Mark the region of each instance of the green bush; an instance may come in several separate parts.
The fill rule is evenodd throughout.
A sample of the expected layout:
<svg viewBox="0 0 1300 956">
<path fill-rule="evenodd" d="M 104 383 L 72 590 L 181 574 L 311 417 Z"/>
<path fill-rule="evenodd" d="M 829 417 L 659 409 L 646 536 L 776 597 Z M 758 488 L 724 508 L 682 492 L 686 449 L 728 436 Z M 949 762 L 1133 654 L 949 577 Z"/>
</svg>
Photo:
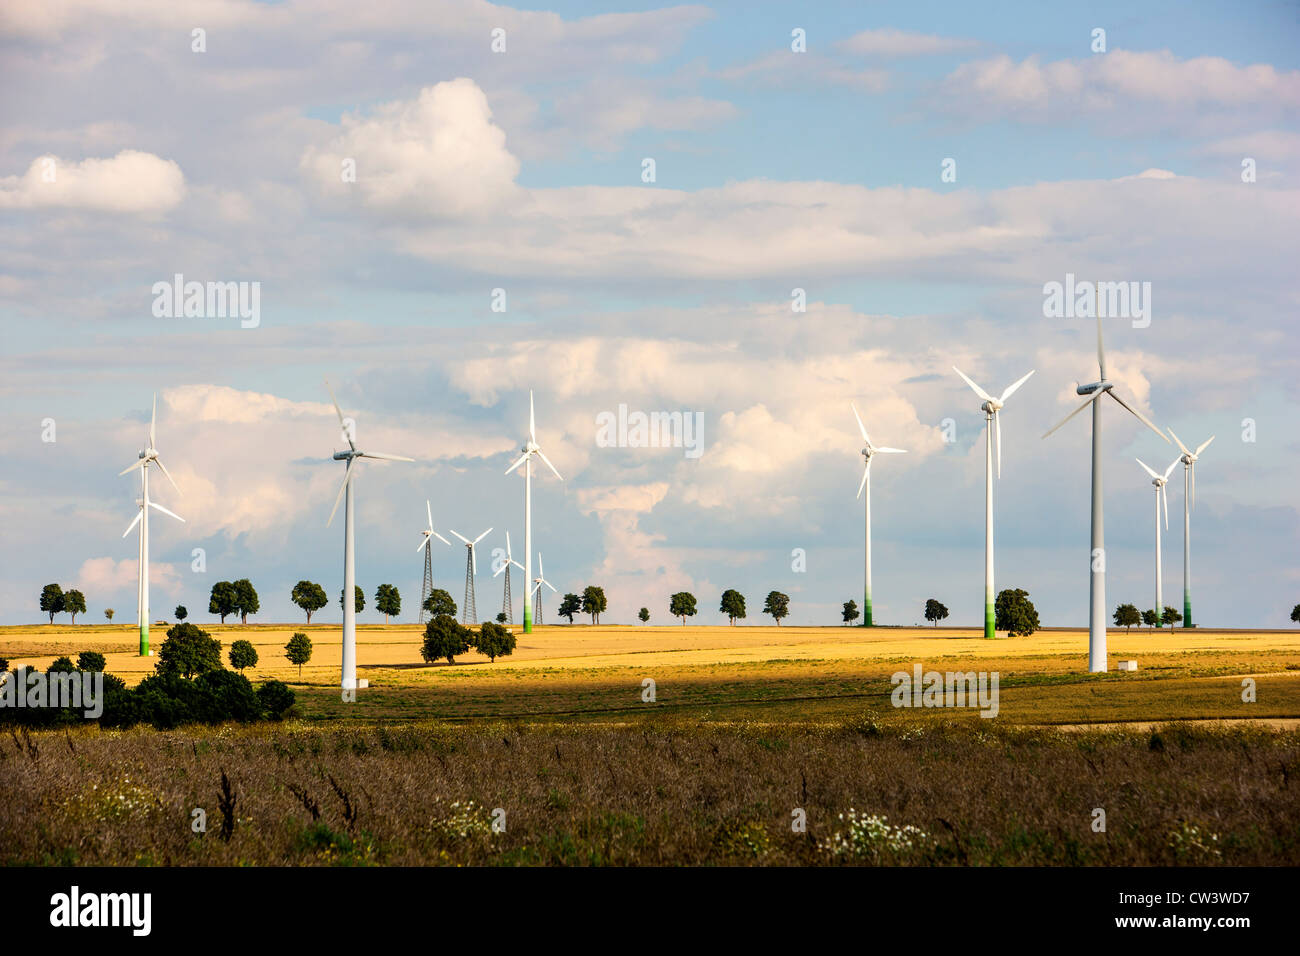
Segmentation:
<svg viewBox="0 0 1300 956">
<path fill-rule="evenodd" d="M 103 654 L 91 651 L 83 651 L 78 656 L 76 666 L 78 670 L 93 672 L 104 672 L 106 665 L 106 660 Z"/>
<path fill-rule="evenodd" d="M 158 649 L 158 662 L 155 669 L 159 675 L 170 674 L 185 678 L 192 678 L 209 671 L 222 669 L 220 642 L 193 624 L 178 623 L 166 631 L 167 638 Z"/>
<path fill-rule="evenodd" d="M 437 660 L 445 658 L 449 664 L 454 662 L 454 656 L 468 653 L 472 632 L 449 615 L 436 615 L 426 626 L 424 640 L 421 652 L 424 660 L 431 663 Z"/>
<path fill-rule="evenodd" d="M 278 720 L 282 718 L 295 703 L 295 694 L 286 684 L 277 680 L 271 680 L 264 683 L 257 691 L 257 696 L 266 715 L 271 719 Z"/>
<path fill-rule="evenodd" d="M 506 656 L 512 653 L 516 646 L 516 638 L 514 634 L 498 623 L 488 621 L 482 624 L 474 645 L 479 652 L 487 656 L 494 662 L 497 656 Z"/>
</svg>

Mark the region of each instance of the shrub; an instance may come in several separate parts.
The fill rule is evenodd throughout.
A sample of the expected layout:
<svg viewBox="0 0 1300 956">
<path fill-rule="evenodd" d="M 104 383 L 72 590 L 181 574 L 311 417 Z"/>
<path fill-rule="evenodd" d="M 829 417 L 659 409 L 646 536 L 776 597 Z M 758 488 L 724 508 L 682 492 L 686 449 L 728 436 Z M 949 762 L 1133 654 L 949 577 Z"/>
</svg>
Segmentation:
<svg viewBox="0 0 1300 956">
<path fill-rule="evenodd" d="M 282 718 L 294 704 L 296 699 L 294 692 L 283 682 L 276 680 L 271 680 L 264 683 L 257 691 L 257 696 L 266 715 L 271 719 L 278 720 Z"/>
<path fill-rule="evenodd" d="M 506 656 L 512 653 L 516 646 L 516 638 L 514 634 L 498 623 L 492 622 L 484 622 L 476 639 L 475 647 L 481 653 L 489 657 L 494 663 L 496 656 Z"/>
<path fill-rule="evenodd" d="M 77 668 L 69 657 L 65 656 L 60 656 L 52 662 L 47 670 L 46 674 L 59 673 L 72 673 L 77 671 Z"/>
<path fill-rule="evenodd" d="M 104 672 L 106 665 L 106 660 L 103 654 L 91 651 L 84 651 L 79 654 L 76 666 L 79 671 L 99 672 Z"/>
<path fill-rule="evenodd" d="M 259 719 L 262 714 L 262 706 L 248 679 L 241 674 L 225 670 L 207 671 L 198 677 L 195 683 L 202 693 L 199 704 L 198 719 L 210 723 L 218 723 L 225 720 L 247 722 Z"/>
</svg>

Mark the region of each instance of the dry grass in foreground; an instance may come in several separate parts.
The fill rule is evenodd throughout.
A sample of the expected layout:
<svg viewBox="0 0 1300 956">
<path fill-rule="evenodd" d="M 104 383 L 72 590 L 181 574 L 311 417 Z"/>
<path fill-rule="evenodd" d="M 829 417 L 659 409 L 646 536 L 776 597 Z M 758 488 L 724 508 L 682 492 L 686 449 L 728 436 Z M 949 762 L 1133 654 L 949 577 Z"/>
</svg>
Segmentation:
<svg viewBox="0 0 1300 956">
<path fill-rule="evenodd" d="M 994 727 L 978 718 L 910 724 L 861 717 L 827 726 L 714 723 L 647 717 L 626 726 L 414 723 L 348 728 L 311 726 L 34 734 L 0 738 L 0 771 L 6 782 L 0 813 L 0 864 L 212 865 L 277 864 L 812 865 L 850 863 L 885 865 L 1295 865 L 1300 862 L 1300 733 L 1256 728 L 1217 729 L 1174 724 L 1153 732 L 1062 732 Z M 191 831 L 193 809 L 207 811 L 207 834 Z M 807 814 L 807 833 L 792 832 L 792 810 Z M 1105 809 L 1106 833 L 1093 832 L 1094 808 Z M 505 810 L 505 832 L 492 832 L 493 809 Z"/>
</svg>

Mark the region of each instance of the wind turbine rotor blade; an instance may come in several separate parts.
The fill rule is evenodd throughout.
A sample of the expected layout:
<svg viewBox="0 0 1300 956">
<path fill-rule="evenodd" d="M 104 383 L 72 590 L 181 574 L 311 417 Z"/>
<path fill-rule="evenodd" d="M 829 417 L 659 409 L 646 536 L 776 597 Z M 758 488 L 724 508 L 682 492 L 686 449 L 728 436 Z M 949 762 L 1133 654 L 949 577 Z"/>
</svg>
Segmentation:
<svg viewBox="0 0 1300 956">
<path fill-rule="evenodd" d="M 1098 310 L 1097 321 L 1097 351 L 1101 381 L 1106 381 L 1105 355 L 1104 350 L 1102 328 L 1100 310 Z"/>
<path fill-rule="evenodd" d="M 554 586 L 549 583 L 551 582 L 543 580 L 539 583 L 545 584 L 548 589 L 549 587 L 554 594 L 558 591 Z"/>
<path fill-rule="evenodd" d="M 1160 491 L 1162 498 L 1164 510 L 1165 526 L 1167 531 L 1169 527 L 1167 493 L 1167 486 L 1163 484 L 1160 487 Z"/>
<path fill-rule="evenodd" d="M 1195 470 L 1194 463 L 1189 464 L 1189 493 L 1189 508 L 1194 508 L 1195 498 Z"/>
<path fill-rule="evenodd" d="M 530 388 L 530 420 L 529 427 L 530 437 L 535 444 L 536 441 L 534 403 L 533 392 Z"/>
<path fill-rule="evenodd" d="M 860 498 L 865 487 L 869 473 L 869 463 L 864 469 L 863 475 L 856 497 Z"/>
<path fill-rule="evenodd" d="M 975 383 L 959 369 L 955 365 L 951 367 L 969 386 L 975 393 L 985 401 L 991 402 L 995 400 Z"/>
<path fill-rule="evenodd" d="M 351 434 L 347 427 L 336 397 L 327 379 L 325 379 L 325 383 L 340 422 L 341 428 L 349 443 L 351 450 L 356 451 L 356 446 L 352 439 Z"/>
<path fill-rule="evenodd" d="M 480 541 L 488 534 L 494 529 L 490 528 L 479 536 L 472 542 L 475 546 Z"/>
<path fill-rule="evenodd" d="M 512 558 L 510 537 L 507 529 L 506 536 L 506 540 L 507 547 L 506 549 L 508 562 Z"/>
<path fill-rule="evenodd" d="M 431 539 L 428 535 L 425 535 L 422 540 L 420 544 L 417 548 L 417 553 L 423 549 L 428 546 Z"/>
<path fill-rule="evenodd" d="M 530 597 L 536 594 L 540 590 L 541 584 L 540 578 L 532 588 L 529 592 Z"/>
<path fill-rule="evenodd" d="M 367 458 L 390 461 L 407 462 L 415 462 L 412 458 L 384 453 L 371 453 L 361 453 L 359 457 Z"/>
<path fill-rule="evenodd" d="M 124 538 L 139 524 L 142 519 L 143 513 L 143 508 L 141 508 L 122 536 Z"/>
<path fill-rule="evenodd" d="M 1033 375 L 1035 370 L 1031 371 L 1007 388 L 1002 394 L 998 401 L 999 405 L 1003 403 Z"/>
<path fill-rule="evenodd" d="M 1168 437 L 1145 416 L 1116 395 L 1112 389 L 1106 391 L 1114 400 L 1145 424 L 1165 441 L 1169 443 Z"/>
<path fill-rule="evenodd" d="M 540 449 L 538 449 L 537 453 L 544 463 L 546 464 L 559 480 L 563 481 L 563 479 L 559 472 Z"/>
<path fill-rule="evenodd" d="M 153 397 L 153 403 L 150 428 L 149 434 L 150 440 L 150 448 L 156 447 L 156 391 Z"/>
<path fill-rule="evenodd" d="M 529 452 L 524 452 L 507 470 L 504 474 L 508 475 L 512 472 L 527 460 L 529 456 Z"/>
<path fill-rule="evenodd" d="M 467 538 L 452 529 L 449 529 L 449 532 L 458 538 L 467 545 L 469 545 L 472 543 Z"/>
<path fill-rule="evenodd" d="M 154 459 L 165 476 L 179 494 L 183 494 L 166 468 L 159 458 Z"/>
<path fill-rule="evenodd" d="M 1144 470 L 1154 479 L 1158 480 L 1160 479 L 1160 475 L 1143 462 L 1141 459 L 1135 459 Z"/>
<path fill-rule="evenodd" d="M 1092 394 L 1088 399 L 1042 436 L 1044 439 L 1059 429 L 1074 417 L 1089 406 L 1100 397 L 1101 391 Z"/>
<path fill-rule="evenodd" d="M 147 460 L 143 458 L 139 459 L 132 465 L 120 472 L 119 476 L 125 475 L 134 470 L 143 467 Z"/>
<path fill-rule="evenodd" d="M 159 511 L 172 517 L 179 521 L 184 522 L 186 520 L 157 503 L 151 500 L 148 505 Z"/>
<path fill-rule="evenodd" d="M 863 438 L 869 446 L 870 442 L 869 437 L 867 432 L 854 403 L 851 403 L 851 407 Z"/>
<path fill-rule="evenodd" d="M 501 565 L 493 574 L 494 578 L 498 576 L 509 567 L 510 562 L 506 562 Z"/>
<path fill-rule="evenodd" d="M 1208 447 L 1210 443 L 1214 440 L 1215 436 L 1211 436 L 1211 438 L 1207 440 L 1199 446 L 1196 450 L 1194 454 L 1198 456 Z"/>
<path fill-rule="evenodd" d="M 347 465 L 344 479 L 340 486 L 339 491 L 327 522 L 327 528 L 331 526 L 334 517 L 343 498 L 344 493 L 351 479 L 353 459 L 349 459 Z"/>
<path fill-rule="evenodd" d="M 510 559 L 508 563 L 512 564 L 516 567 L 520 569 L 521 571 L 525 570 L 524 566 L 514 559 Z"/>
<path fill-rule="evenodd" d="M 907 450 L 889 447 L 877 447 L 873 449 L 874 452 L 889 453 L 907 453 Z"/>
<path fill-rule="evenodd" d="M 436 532 L 431 532 L 434 537 L 436 537 L 445 544 L 450 545 L 449 541 Z"/>
<path fill-rule="evenodd" d="M 1163 480 L 1167 482 L 1170 476 L 1178 463 L 1179 463 L 1180 459 L 1175 459 L 1167 469 L 1163 476 Z"/>
<path fill-rule="evenodd" d="M 1173 437 L 1174 441 L 1183 453 L 1190 456 L 1192 454 L 1176 435 L 1170 427 L 1169 434 Z"/>
<path fill-rule="evenodd" d="M 426 499 L 426 509 L 428 521 L 428 529 L 432 534 L 433 530 L 433 526 L 431 510 L 431 505 L 428 499 Z"/>
</svg>

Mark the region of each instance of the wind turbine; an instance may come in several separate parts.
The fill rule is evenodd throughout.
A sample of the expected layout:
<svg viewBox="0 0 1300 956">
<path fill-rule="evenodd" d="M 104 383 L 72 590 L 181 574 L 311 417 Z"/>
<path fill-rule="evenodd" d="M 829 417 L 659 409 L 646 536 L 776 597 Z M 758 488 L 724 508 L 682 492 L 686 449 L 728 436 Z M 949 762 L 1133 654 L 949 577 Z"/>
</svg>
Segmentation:
<svg viewBox="0 0 1300 956">
<path fill-rule="evenodd" d="M 489 528 L 472 541 L 452 529 L 448 530 L 467 545 L 467 563 L 465 593 L 462 611 L 462 623 L 468 625 L 478 623 L 476 610 L 475 593 L 476 558 L 475 545 L 493 530 Z"/>
<path fill-rule="evenodd" d="M 179 494 L 180 490 L 159 458 L 156 448 L 156 392 L 153 399 L 153 407 L 146 447 L 139 452 L 137 461 L 118 474 L 125 475 L 136 468 L 141 470 L 141 497 L 137 499 L 138 513 L 121 537 L 126 537 L 135 526 L 139 523 L 138 602 L 139 653 L 142 657 L 149 655 L 148 629 L 150 620 L 149 601 L 149 508 L 153 508 L 179 521 L 186 520 L 151 500 L 149 494 L 149 464 L 156 464 Z"/>
<path fill-rule="evenodd" d="M 1113 392 L 1114 383 L 1107 380 L 1101 321 L 1099 314 L 1097 320 L 1097 353 L 1100 377 L 1097 382 L 1076 386 L 1076 394 L 1090 396 L 1087 400 L 1041 437 L 1046 438 L 1086 408 L 1092 405 L 1092 459 L 1090 584 L 1089 639 L 1089 672 L 1105 672 L 1108 668 L 1106 637 L 1104 522 L 1103 511 L 1101 436 L 1101 395 L 1107 394 L 1168 443 L 1169 439 L 1147 418 Z"/>
<path fill-rule="evenodd" d="M 857 497 L 861 498 L 865 488 L 866 496 L 864 582 L 864 626 L 869 627 L 873 625 L 871 583 L 871 525 L 870 486 L 869 481 L 872 457 L 877 453 L 907 453 L 901 449 L 873 445 L 858 413 L 855 405 L 850 403 L 864 442 L 864 446 L 861 451 L 865 464 L 863 477 L 859 487 Z"/>
<path fill-rule="evenodd" d="M 1170 429 L 1170 434 L 1183 453 L 1180 459 L 1185 465 L 1184 530 L 1184 606 L 1183 627 L 1193 627 L 1192 620 L 1190 593 L 1190 510 L 1194 506 L 1195 484 L 1194 466 L 1200 455 L 1214 439 L 1215 435 L 1204 442 L 1193 452 L 1188 449 Z"/>
<path fill-rule="evenodd" d="M 540 590 L 541 586 L 544 585 L 549 588 L 554 594 L 557 589 L 548 581 L 544 577 L 544 570 L 542 562 L 542 556 L 539 551 L 538 558 L 538 562 L 539 572 L 538 577 L 534 579 L 534 583 L 529 595 Z M 542 624 L 542 603 L 539 601 L 537 608 L 537 619 L 536 623 Z"/>
<path fill-rule="evenodd" d="M 538 456 L 562 482 L 562 477 L 542 451 L 536 440 L 533 394 L 530 389 L 530 404 L 529 439 L 522 449 L 522 454 L 504 473 L 508 475 L 521 465 L 525 465 L 525 579 L 527 583 L 531 578 L 531 476 L 533 455 Z M 523 633 L 531 633 L 532 625 L 532 616 L 531 591 L 527 591 L 525 595 L 523 614 Z"/>
<path fill-rule="evenodd" d="M 511 575 L 510 566 L 513 565 L 525 571 L 524 567 L 512 558 L 509 533 L 506 531 L 506 560 L 494 573 L 494 578 L 504 572 L 506 576 L 504 584 L 503 611 L 506 615 L 508 623 L 513 624 L 513 603 L 511 591 Z M 527 577 L 525 583 L 527 588 Z"/>
<path fill-rule="evenodd" d="M 344 478 L 326 526 L 331 525 L 341 500 L 346 498 L 345 511 L 342 657 L 342 689 L 355 691 L 357 684 L 356 673 L 354 531 L 354 506 L 352 488 L 355 461 L 364 458 L 392 461 L 413 462 L 412 458 L 383 453 L 363 452 L 357 449 L 352 432 L 343 416 L 331 387 L 326 379 L 326 386 L 339 419 L 343 433 L 350 450 L 333 453 L 333 459 L 347 462 Z"/>
<path fill-rule="evenodd" d="M 1000 420 L 999 413 L 1008 398 L 1034 374 L 1033 370 L 1005 389 L 999 398 L 995 399 L 979 387 L 957 367 L 953 366 L 954 370 L 983 401 L 981 408 L 985 413 L 987 426 L 986 437 L 986 505 L 985 509 L 986 529 L 984 637 L 989 640 L 995 638 L 993 512 L 994 443 L 996 438 L 997 477 L 1000 481 L 1001 451 Z"/>
<path fill-rule="evenodd" d="M 432 563 L 430 541 L 432 537 L 436 537 L 445 544 L 450 545 L 450 543 L 433 529 L 430 501 L 426 499 L 426 507 L 428 519 L 428 527 L 422 531 L 422 540 L 416 551 L 424 550 L 424 567 L 420 607 L 419 622 L 424 624 L 425 604 L 433 589 Z"/>
<path fill-rule="evenodd" d="M 1162 593 L 1162 556 L 1160 518 L 1162 501 L 1164 509 L 1164 519 L 1165 529 L 1168 530 L 1167 482 L 1171 473 L 1180 460 L 1175 458 L 1163 475 L 1156 472 L 1139 459 L 1135 459 L 1151 477 L 1156 490 L 1156 523 L 1155 556 L 1156 582 L 1155 601 L 1156 627 L 1160 627 L 1164 608 Z"/>
</svg>

